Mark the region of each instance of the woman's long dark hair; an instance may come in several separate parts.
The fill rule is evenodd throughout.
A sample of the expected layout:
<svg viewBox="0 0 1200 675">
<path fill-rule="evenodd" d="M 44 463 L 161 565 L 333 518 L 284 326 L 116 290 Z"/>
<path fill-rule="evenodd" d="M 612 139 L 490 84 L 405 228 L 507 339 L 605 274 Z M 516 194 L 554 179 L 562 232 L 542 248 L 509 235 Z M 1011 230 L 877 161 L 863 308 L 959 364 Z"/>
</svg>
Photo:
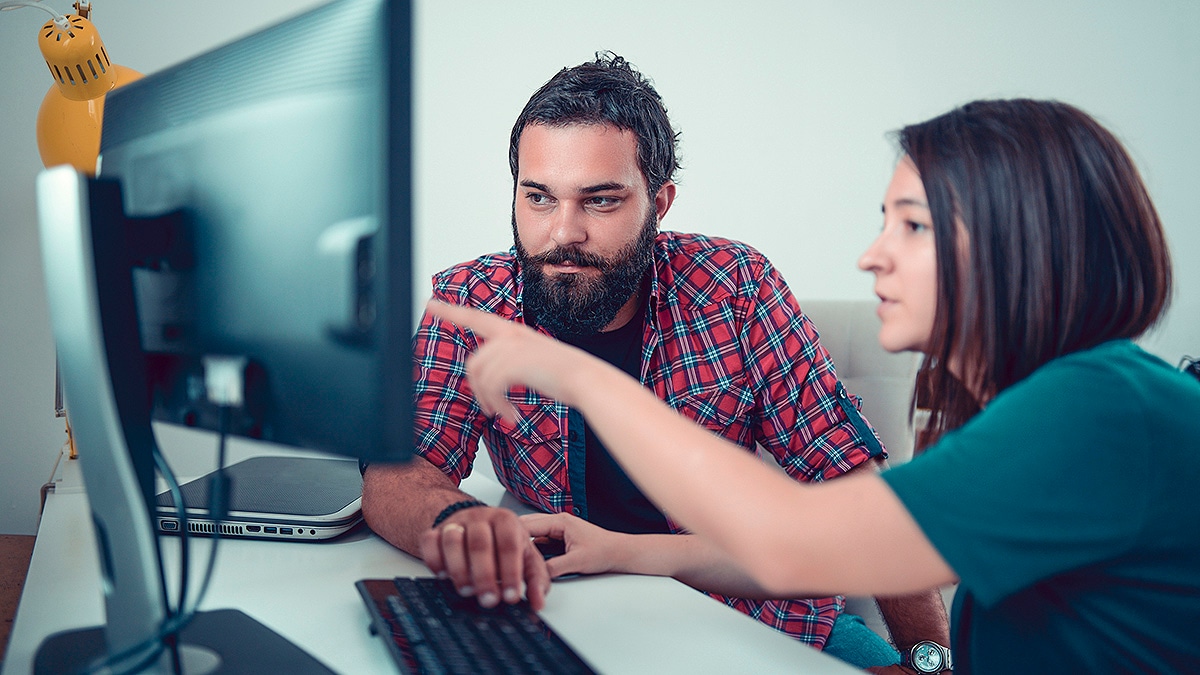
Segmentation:
<svg viewBox="0 0 1200 675">
<path fill-rule="evenodd" d="M 913 161 L 925 187 L 933 222 L 938 269 L 937 308 L 928 352 L 919 372 L 916 399 L 932 415 L 917 443 L 923 448 L 967 421 L 981 406 L 1052 359 L 1115 339 L 1138 337 L 1157 322 L 1169 302 L 1172 274 L 1169 254 L 1161 223 L 1136 167 L 1118 140 L 1080 109 L 1059 102 L 1019 99 L 974 102 L 928 121 L 901 129 L 900 148 Z"/>
</svg>

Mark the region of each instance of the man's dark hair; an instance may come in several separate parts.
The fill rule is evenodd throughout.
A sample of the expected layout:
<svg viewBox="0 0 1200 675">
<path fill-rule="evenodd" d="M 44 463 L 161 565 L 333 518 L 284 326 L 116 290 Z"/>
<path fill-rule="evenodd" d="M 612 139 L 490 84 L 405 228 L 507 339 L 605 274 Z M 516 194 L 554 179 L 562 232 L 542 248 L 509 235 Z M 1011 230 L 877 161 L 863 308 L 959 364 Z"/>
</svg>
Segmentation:
<svg viewBox="0 0 1200 675">
<path fill-rule="evenodd" d="M 923 446 L 962 424 L 996 395 L 1052 359 L 1117 339 L 1135 339 L 1160 320 L 1171 294 L 1171 261 L 1162 225 L 1138 171 L 1120 142 L 1089 115 L 1061 102 L 1019 99 L 974 102 L 900 132 L 900 147 L 912 161 L 924 184 L 933 223 L 938 273 L 937 305 L 931 339 L 918 379 L 932 417 L 919 444 Z M 957 383 L 946 366 L 957 363 Z"/>
<path fill-rule="evenodd" d="M 509 162 L 515 185 L 518 173 L 518 148 L 521 134 L 528 125 L 539 124 L 559 127 L 577 124 L 610 125 L 633 133 L 637 139 L 639 167 L 648 183 L 649 195 L 652 200 L 665 181 L 673 180 L 678 168 L 678 133 L 673 130 L 661 98 L 650 82 L 625 59 L 610 52 L 597 53 L 595 60 L 570 68 L 564 68 L 533 94 L 514 124 L 510 140 Z"/>
</svg>

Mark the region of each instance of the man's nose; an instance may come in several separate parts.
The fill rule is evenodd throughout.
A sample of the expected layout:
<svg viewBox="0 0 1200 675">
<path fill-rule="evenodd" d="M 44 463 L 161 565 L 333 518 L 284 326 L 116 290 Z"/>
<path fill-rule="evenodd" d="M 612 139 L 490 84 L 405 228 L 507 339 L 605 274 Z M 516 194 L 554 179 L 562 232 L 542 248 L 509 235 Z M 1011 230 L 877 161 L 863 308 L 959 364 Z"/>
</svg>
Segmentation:
<svg viewBox="0 0 1200 675">
<path fill-rule="evenodd" d="M 557 209 L 553 216 L 551 235 L 554 242 L 559 246 L 566 246 L 575 245 L 585 242 L 587 238 L 586 216 L 576 209 L 565 206 Z"/>
</svg>

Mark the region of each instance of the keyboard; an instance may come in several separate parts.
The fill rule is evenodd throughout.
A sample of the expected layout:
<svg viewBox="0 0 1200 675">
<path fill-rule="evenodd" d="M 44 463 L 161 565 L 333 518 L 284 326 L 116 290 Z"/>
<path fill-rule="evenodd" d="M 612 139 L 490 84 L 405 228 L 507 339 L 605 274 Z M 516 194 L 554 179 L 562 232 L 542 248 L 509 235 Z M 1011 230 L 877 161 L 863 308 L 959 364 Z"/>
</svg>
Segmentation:
<svg viewBox="0 0 1200 675">
<path fill-rule="evenodd" d="M 372 618 L 371 631 L 382 637 L 401 672 L 463 674 L 507 673 L 522 674 L 595 673 L 534 611 L 526 601 L 511 605 L 503 603 L 492 609 L 481 608 L 474 597 L 460 597 L 449 579 L 399 577 L 394 579 L 371 579 L 358 581 L 356 585 Z"/>
</svg>

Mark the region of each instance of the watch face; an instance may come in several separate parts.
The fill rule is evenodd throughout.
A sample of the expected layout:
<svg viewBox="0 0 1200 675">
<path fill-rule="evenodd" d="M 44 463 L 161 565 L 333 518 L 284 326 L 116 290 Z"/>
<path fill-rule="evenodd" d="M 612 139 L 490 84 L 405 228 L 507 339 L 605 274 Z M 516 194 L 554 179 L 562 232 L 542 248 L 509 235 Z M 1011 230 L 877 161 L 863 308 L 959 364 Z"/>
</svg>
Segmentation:
<svg viewBox="0 0 1200 675">
<path fill-rule="evenodd" d="M 922 643 L 914 647 L 912 653 L 912 666 L 923 673 L 934 673 L 939 672 L 944 669 L 944 661 L 942 651 L 935 645 L 927 643 Z"/>
</svg>

